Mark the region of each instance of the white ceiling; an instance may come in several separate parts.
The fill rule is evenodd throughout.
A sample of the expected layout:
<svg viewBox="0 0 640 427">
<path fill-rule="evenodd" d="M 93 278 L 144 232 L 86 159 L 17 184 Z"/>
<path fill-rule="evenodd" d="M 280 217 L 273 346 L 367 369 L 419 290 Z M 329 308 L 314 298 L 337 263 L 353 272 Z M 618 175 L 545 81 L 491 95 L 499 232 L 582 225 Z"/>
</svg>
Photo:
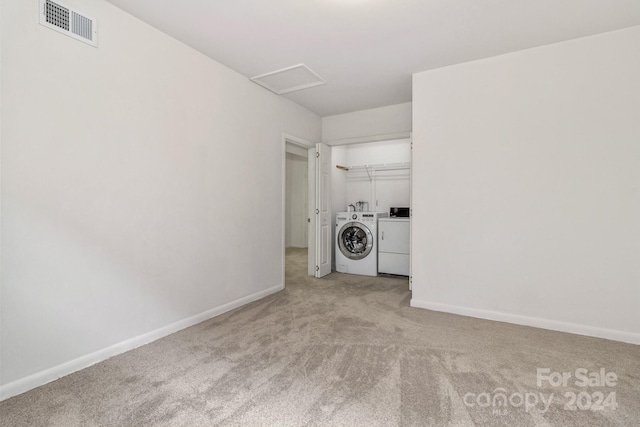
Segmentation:
<svg viewBox="0 0 640 427">
<path fill-rule="evenodd" d="M 242 74 L 251 77 L 298 64 L 304 63 L 326 80 L 328 84 L 283 95 L 321 116 L 326 116 L 411 101 L 412 73 L 636 25 L 640 25 L 640 0 L 179 0 L 107 0 L 120 8 Z"/>
</svg>

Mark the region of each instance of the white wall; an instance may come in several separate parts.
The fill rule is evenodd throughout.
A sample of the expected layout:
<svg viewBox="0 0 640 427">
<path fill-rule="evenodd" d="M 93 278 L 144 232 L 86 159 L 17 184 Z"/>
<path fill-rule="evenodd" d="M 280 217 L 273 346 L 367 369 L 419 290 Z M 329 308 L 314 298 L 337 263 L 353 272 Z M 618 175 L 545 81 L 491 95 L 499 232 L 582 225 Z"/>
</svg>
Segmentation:
<svg viewBox="0 0 640 427">
<path fill-rule="evenodd" d="M 336 168 L 337 165 L 346 166 L 348 165 L 348 146 L 337 146 L 331 148 L 332 154 L 332 161 L 333 165 L 331 177 L 332 204 L 332 208 L 334 211 L 334 220 L 335 218 L 335 213 L 346 211 L 348 203 L 349 204 L 347 196 L 347 173 L 343 170 Z"/>
<path fill-rule="evenodd" d="M 640 26 L 624 30 L 509 54 L 414 75 L 413 232 L 413 306 L 422 307 L 640 343 L 640 48 Z"/>
<path fill-rule="evenodd" d="M 410 162 L 411 158 L 411 148 L 409 139 L 400 139 L 396 140 L 391 140 L 376 142 L 353 144 L 347 146 L 347 157 L 348 165 L 373 165 L 380 164 L 403 163 Z"/>
<path fill-rule="evenodd" d="M 407 137 L 412 129 L 412 107 L 411 102 L 400 104 L 336 115 L 322 118 L 322 140 L 331 145 L 355 142 L 367 142 Z"/>
<path fill-rule="evenodd" d="M 282 269 L 282 132 L 313 141 L 321 140 L 320 117 L 251 83 L 248 79 L 159 32 L 101 0 L 64 0 L 99 21 L 99 48 L 95 48 L 38 25 L 38 1 L 2 2 L 2 308 L 0 391 L 3 397 L 14 394 L 281 288 L 283 284 Z"/>
<path fill-rule="evenodd" d="M 1 255 L 2 249 L 2 207 L 1 209 L 2 201 L 1 193 L 2 183 L 2 145 L 3 133 L 1 115 L 3 107 L 3 80 L 2 76 L 3 72 L 3 60 L 4 56 L 2 52 L 3 51 L 2 32 L 0 26 L 0 399 L 2 399 L 2 376 L 1 371 L 3 350 L 2 341 L 2 329 L 3 331 L 2 321 L 3 317 L 1 311 L 3 306 L 2 297 L 2 279 L 1 275 L 2 269 L 2 259 Z M 0 25 L 2 25 L 3 13 L 3 1 L 0 0 Z"/>
<path fill-rule="evenodd" d="M 347 176 L 345 172 L 335 167 L 336 165 L 340 165 L 344 166 L 348 164 L 347 151 L 348 146 L 335 146 L 331 148 L 332 171 L 331 174 L 331 186 L 332 232 L 332 240 L 333 244 L 332 259 L 332 266 L 335 271 L 335 254 L 336 232 L 336 213 L 343 212 L 347 209 Z"/>
</svg>

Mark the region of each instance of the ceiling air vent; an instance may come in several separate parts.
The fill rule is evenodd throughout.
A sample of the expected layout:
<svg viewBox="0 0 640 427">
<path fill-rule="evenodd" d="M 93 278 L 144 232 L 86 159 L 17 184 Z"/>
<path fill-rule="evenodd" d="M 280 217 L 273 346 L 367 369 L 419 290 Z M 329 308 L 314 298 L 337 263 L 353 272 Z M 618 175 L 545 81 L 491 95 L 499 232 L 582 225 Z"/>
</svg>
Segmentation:
<svg viewBox="0 0 640 427">
<path fill-rule="evenodd" d="M 56 1 L 48 0 L 40 0 L 40 23 L 45 26 L 97 47 L 97 21 L 76 10 Z"/>
</svg>

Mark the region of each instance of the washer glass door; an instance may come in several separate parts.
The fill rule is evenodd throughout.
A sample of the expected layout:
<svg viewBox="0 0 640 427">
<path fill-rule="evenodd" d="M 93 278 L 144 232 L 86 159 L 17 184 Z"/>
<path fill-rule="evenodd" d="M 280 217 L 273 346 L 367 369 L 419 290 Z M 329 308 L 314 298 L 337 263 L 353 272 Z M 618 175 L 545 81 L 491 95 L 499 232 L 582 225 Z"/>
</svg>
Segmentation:
<svg viewBox="0 0 640 427">
<path fill-rule="evenodd" d="M 350 222 L 343 225 L 339 232 L 337 237 L 338 241 L 338 245 L 343 255 L 353 260 L 359 260 L 364 258 L 372 251 L 374 241 L 372 233 L 364 224 L 357 222 Z"/>
</svg>

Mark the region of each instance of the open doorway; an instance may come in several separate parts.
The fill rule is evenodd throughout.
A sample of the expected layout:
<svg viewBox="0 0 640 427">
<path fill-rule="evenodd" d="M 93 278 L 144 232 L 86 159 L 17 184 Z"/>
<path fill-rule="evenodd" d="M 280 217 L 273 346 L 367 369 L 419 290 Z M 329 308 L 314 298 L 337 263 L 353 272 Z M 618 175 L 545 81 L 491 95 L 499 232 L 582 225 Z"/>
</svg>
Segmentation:
<svg viewBox="0 0 640 427">
<path fill-rule="evenodd" d="M 311 223 L 314 206 L 314 196 L 315 182 L 314 171 L 311 167 L 315 149 L 315 144 L 296 137 L 284 134 L 283 139 L 283 174 L 282 178 L 283 188 L 283 246 L 283 279 L 286 285 L 288 267 L 296 270 L 296 274 L 312 274 L 315 263 L 312 259 L 315 255 L 308 249 L 314 246 L 314 230 Z"/>
<path fill-rule="evenodd" d="M 285 283 L 288 278 L 293 276 L 293 269 L 298 275 L 308 270 L 309 219 L 309 185 L 308 148 L 285 141 L 285 206 L 284 210 L 285 224 L 284 228 L 285 240 Z"/>
<path fill-rule="evenodd" d="M 282 202 L 283 214 L 282 218 L 283 234 L 282 244 L 283 252 L 283 275 L 286 285 L 286 252 L 289 247 L 303 246 L 305 241 L 307 250 L 307 274 L 319 278 L 331 273 L 332 267 L 332 253 L 333 243 L 331 237 L 332 227 L 331 194 L 330 190 L 331 176 L 331 147 L 321 143 L 312 144 L 299 138 L 283 134 L 282 181 L 283 195 Z M 302 176 L 306 176 L 306 197 L 300 194 L 302 189 L 300 182 L 293 182 Z M 306 239 L 300 239 L 300 231 L 305 226 L 301 224 L 306 224 Z M 299 172 L 304 169 L 303 162 L 305 149 L 307 161 L 306 174 Z M 302 216 L 305 200 L 307 216 Z"/>
<path fill-rule="evenodd" d="M 307 249 L 308 243 L 308 154 L 306 149 L 302 149 L 297 146 L 288 143 L 286 155 L 285 196 L 285 247 L 290 248 Z"/>
</svg>

